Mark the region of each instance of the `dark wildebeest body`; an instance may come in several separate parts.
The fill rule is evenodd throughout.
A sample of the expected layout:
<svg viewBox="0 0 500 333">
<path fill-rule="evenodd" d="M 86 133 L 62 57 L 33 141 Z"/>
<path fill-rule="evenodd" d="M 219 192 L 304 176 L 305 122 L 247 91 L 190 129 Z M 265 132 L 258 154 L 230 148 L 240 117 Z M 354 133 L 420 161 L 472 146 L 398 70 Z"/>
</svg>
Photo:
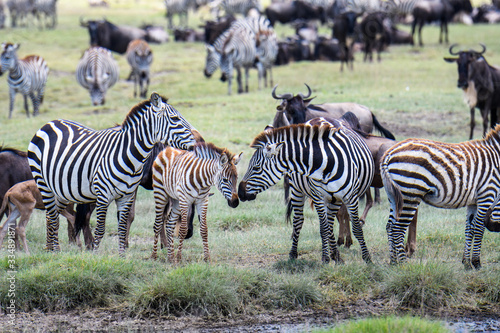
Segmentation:
<svg viewBox="0 0 500 333">
<path fill-rule="evenodd" d="M 337 61 L 341 60 L 342 52 L 338 40 L 321 36 L 315 41 L 314 48 L 314 59 L 322 61 Z"/>
<path fill-rule="evenodd" d="M 341 65 L 340 70 L 343 71 L 344 62 L 352 71 L 353 67 L 353 62 L 354 58 L 353 53 L 353 45 L 355 40 L 356 26 L 356 21 L 359 14 L 352 12 L 348 11 L 350 12 L 345 12 L 335 17 L 333 26 L 332 37 L 337 39 L 339 41 L 341 52 Z"/>
<path fill-rule="evenodd" d="M 414 35 L 416 26 L 418 25 L 419 45 L 423 46 L 421 31 L 424 24 L 439 20 L 440 26 L 439 43 L 442 43 L 444 34 L 445 43 L 448 43 L 448 23 L 457 12 L 461 11 L 465 11 L 468 13 L 472 13 L 472 6 L 470 0 L 423 0 L 418 2 L 417 2 L 412 12 L 414 19 L 412 23 L 412 38 Z"/>
<path fill-rule="evenodd" d="M 5 194 L 11 187 L 18 183 L 33 179 L 33 178 L 27 157 L 27 153 L 19 150 L 0 146 L 0 203 L 3 202 Z M 74 235 L 74 228 L 68 223 L 68 235 L 70 243 L 76 243 L 76 238 Z M 90 230 L 84 230 L 85 239 L 87 242 L 88 232 L 91 236 Z M 0 216 L 0 221 L 3 217 L 3 212 Z"/>
<path fill-rule="evenodd" d="M 120 54 L 125 54 L 129 43 L 135 39 L 146 39 L 147 34 L 145 30 L 139 28 L 127 26 L 118 26 L 106 20 L 90 20 L 86 22 L 80 20 L 81 26 L 88 28 L 90 39 L 90 46 L 100 46 Z"/>
<path fill-rule="evenodd" d="M 225 16 L 220 18 L 216 21 L 206 21 L 204 26 L 202 26 L 204 30 L 204 39 L 205 43 L 212 45 L 220 35 L 230 27 L 232 23 L 236 20 L 234 16 Z"/>
<path fill-rule="evenodd" d="M 263 11 L 273 27 L 277 21 L 283 24 L 292 22 L 296 20 L 312 20 L 319 19 L 322 24 L 326 22 L 326 13 L 323 7 L 312 6 L 311 4 L 303 1 L 287 1 L 289 2 L 272 3 Z"/>
<path fill-rule="evenodd" d="M 377 50 L 377 60 L 381 62 L 381 58 L 380 54 L 389 43 L 390 41 L 390 37 L 389 32 L 385 29 L 384 24 L 384 19 L 386 18 L 386 14 L 382 12 L 375 12 L 367 15 L 363 18 L 359 25 L 360 30 L 363 38 L 364 46 L 364 61 L 373 61 L 373 50 Z"/>
<path fill-rule="evenodd" d="M 473 139 L 473 134 L 475 122 L 475 108 L 479 108 L 483 121 L 483 137 L 486 133 L 488 128 L 488 118 L 490 114 L 490 125 L 493 129 L 498 121 L 498 114 L 500 106 L 500 69 L 489 65 L 483 55 L 487 48 L 482 44 L 483 50 L 479 52 L 472 50 L 467 51 L 453 52 L 453 48 L 457 45 L 452 45 L 449 50 L 450 54 L 459 57 L 443 59 L 448 62 L 456 62 L 458 66 L 458 80 L 457 87 L 463 90 L 467 103 L 470 108 L 471 119 L 470 126 L 470 139 Z"/>
</svg>

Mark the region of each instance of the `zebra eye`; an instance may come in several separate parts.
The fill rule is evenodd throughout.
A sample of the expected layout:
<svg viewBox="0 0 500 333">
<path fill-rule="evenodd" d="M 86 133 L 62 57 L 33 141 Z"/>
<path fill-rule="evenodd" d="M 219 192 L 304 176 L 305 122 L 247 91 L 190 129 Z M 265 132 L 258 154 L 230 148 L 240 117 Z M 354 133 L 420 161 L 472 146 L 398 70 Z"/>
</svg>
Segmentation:
<svg viewBox="0 0 500 333">
<path fill-rule="evenodd" d="M 228 178 L 224 178 L 226 177 L 222 178 L 222 181 L 226 183 L 228 182 Z"/>
</svg>

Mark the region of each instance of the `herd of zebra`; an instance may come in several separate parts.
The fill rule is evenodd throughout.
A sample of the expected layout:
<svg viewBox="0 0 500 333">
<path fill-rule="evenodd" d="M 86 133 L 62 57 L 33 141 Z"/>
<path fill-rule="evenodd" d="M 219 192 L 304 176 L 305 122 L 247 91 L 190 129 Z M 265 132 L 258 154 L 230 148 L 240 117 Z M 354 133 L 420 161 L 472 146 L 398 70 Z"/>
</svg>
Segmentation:
<svg viewBox="0 0 500 333">
<path fill-rule="evenodd" d="M 5 8 L 3 0 L 0 0 L 0 28 L 4 28 L 7 17 L 5 13 L 6 8 L 9 14 L 11 27 L 26 26 L 34 24 L 35 17 L 37 19 L 39 28 L 44 28 L 54 29 L 57 24 L 57 0 L 5 0 Z"/>
</svg>

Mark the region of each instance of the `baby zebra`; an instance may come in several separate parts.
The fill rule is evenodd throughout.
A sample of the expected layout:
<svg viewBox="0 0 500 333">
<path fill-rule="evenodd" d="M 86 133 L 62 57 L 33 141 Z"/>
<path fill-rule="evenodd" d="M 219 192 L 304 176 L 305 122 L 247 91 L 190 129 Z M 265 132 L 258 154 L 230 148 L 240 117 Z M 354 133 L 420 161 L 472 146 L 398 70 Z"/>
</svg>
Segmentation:
<svg viewBox="0 0 500 333">
<path fill-rule="evenodd" d="M 85 51 L 77 66 L 76 73 L 76 79 L 80 85 L 89 91 L 93 105 L 104 105 L 105 101 L 105 95 L 108 89 L 114 85 L 119 80 L 119 67 L 108 48 L 97 47 L 91 47 Z"/>
<path fill-rule="evenodd" d="M 181 261 L 182 244 L 187 232 L 188 209 L 195 203 L 200 223 L 200 233 L 202 238 L 204 251 L 204 260 L 208 262 L 210 258 L 208 244 L 208 232 L 206 220 L 209 192 L 212 186 L 216 185 L 218 189 L 227 200 L 230 207 L 236 208 L 239 203 L 237 192 L 237 171 L 236 166 L 241 158 L 241 153 L 235 156 L 225 148 L 219 148 L 210 143 L 197 143 L 193 151 L 186 151 L 168 147 L 159 154 L 153 165 L 153 188 L 155 200 L 156 216 L 154 227 L 154 244 L 152 258 L 157 259 L 157 244 L 160 231 L 164 226 L 163 218 L 164 214 L 168 215 L 168 221 L 166 226 L 168 255 L 168 260 L 174 263 L 174 251 L 173 230 L 180 214 L 181 220 L 177 261 Z"/>
<path fill-rule="evenodd" d="M 31 98 L 34 110 L 33 113 L 34 116 L 38 115 L 40 105 L 43 101 L 45 87 L 48 77 L 49 69 L 44 59 L 37 55 L 31 55 L 19 60 L 16 52 L 19 48 L 21 44 L 1 43 L 0 76 L 5 72 L 9 71 L 9 75 L 7 80 L 9 88 L 10 105 L 9 106 L 9 118 L 11 118 L 14 105 L 15 94 L 19 92 L 23 95 L 26 114 L 29 118 L 28 100 L 27 102 L 28 95 Z"/>
<path fill-rule="evenodd" d="M 153 58 L 153 53 L 148 43 L 143 40 L 137 39 L 130 42 L 127 48 L 126 54 L 127 60 L 131 67 L 130 79 L 134 80 L 134 98 L 137 97 L 137 87 L 139 87 L 139 91 L 140 97 L 145 98 L 146 96 L 150 81 L 150 68 Z"/>
</svg>

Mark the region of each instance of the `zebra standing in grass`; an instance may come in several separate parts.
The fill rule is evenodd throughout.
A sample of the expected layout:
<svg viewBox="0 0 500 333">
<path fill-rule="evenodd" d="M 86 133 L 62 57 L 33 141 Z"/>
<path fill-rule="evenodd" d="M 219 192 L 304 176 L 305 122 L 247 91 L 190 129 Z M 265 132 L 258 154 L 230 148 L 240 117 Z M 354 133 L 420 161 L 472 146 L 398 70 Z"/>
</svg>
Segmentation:
<svg viewBox="0 0 500 333">
<path fill-rule="evenodd" d="M 256 149 L 249 163 L 247 171 L 239 185 L 239 196 L 242 201 L 255 199 L 256 195 L 278 182 L 282 176 L 286 173 L 294 177 L 306 177 L 308 188 L 301 189 L 311 195 L 320 220 L 320 233 L 322 241 L 322 261 L 327 262 L 331 259 L 337 262 L 341 262 L 332 228 L 333 219 L 342 203 L 346 204 L 352 224 L 353 233 L 361 246 L 362 258 L 367 262 L 371 261 L 369 252 L 366 246 L 358 215 L 359 197 L 364 194 L 371 184 L 374 174 L 374 165 L 373 158 L 365 142 L 355 133 L 341 124 L 336 128 L 327 125 L 311 126 L 303 124 L 265 130 L 253 140 L 251 147 Z"/>
<path fill-rule="evenodd" d="M 177 261 L 180 261 L 183 242 L 186 235 L 189 211 L 192 205 L 196 205 L 200 223 L 200 233 L 203 243 L 204 260 L 209 262 L 210 258 L 208 243 L 208 232 L 206 219 L 208 204 L 209 192 L 214 184 L 227 200 L 229 206 L 233 208 L 237 207 L 239 203 L 237 192 L 237 171 L 236 166 L 241 158 L 241 154 L 234 155 L 226 149 L 219 148 L 212 144 L 203 142 L 196 144 L 193 151 L 184 151 L 168 147 L 158 155 L 153 165 L 153 187 L 155 200 L 156 216 L 154 227 L 155 236 L 152 257 L 157 259 L 157 249 L 158 237 L 162 228 L 165 228 L 163 216 L 166 209 L 170 212 L 166 227 L 167 233 L 167 244 L 169 261 L 174 262 L 174 249 L 173 230 L 180 216 L 181 220 L 179 235 L 179 242 L 177 256 Z"/>
<path fill-rule="evenodd" d="M 258 61 L 256 65 L 258 69 L 259 77 L 259 89 L 263 88 L 262 87 L 261 81 L 264 80 L 264 87 L 268 86 L 267 74 L 269 71 L 270 79 L 270 85 L 273 85 L 272 67 L 275 63 L 278 52 L 278 46 L 276 34 L 268 19 L 264 16 L 260 16 L 255 18 L 247 18 L 247 20 L 256 34 L 256 39 L 257 57 Z"/>
<path fill-rule="evenodd" d="M 54 29 L 57 24 L 57 10 L 56 8 L 57 0 L 33 0 L 33 14 L 39 22 L 39 26 L 41 30 L 44 26 L 48 28 Z M 45 17 L 42 19 L 43 15 Z"/>
<path fill-rule="evenodd" d="M 17 27 L 19 22 L 19 26 L 28 26 L 28 19 L 29 15 L 33 13 L 33 0 L 7 0 L 6 4 L 9 11 L 11 23 L 11 28 Z"/>
<path fill-rule="evenodd" d="M 102 47 L 94 46 L 86 50 L 78 63 L 76 71 L 76 79 L 80 85 L 89 91 L 93 105 L 104 105 L 106 92 L 111 87 L 118 81 L 119 75 L 119 67 L 109 50 Z"/>
<path fill-rule="evenodd" d="M 500 200 L 500 124 L 495 129 L 489 132 L 484 139 L 452 144 L 422 139 L 407 139 L 397 144 L 385 153 L 381 166 L 381 171 L 384 184 L 391 205 L 390 214 L 386 229 L 389 241 L 391 263 L 407 260 L 403 246 L 405 231 L 422 201 L 436 207 L 445 208 L 454 208 L 467 207 L 467 215 L 465 229 L 465 246 L 462 262 L 467 269 L 480 267 L 480 255 L 482 239 L 485 227 L 492 231 L 500 231 L 500 210 L 498 204 Z"/>
<path fill-rule="evenodd" d="M 134 80 L 134 97 L 137 97 L 137 88 L 139 88 L 140 97 L 145 98 L 146 96 L 150 81 L 150 67 L 153 60 L 153 53 L 148 43 L 143 40 L 137 39 L 130 42 L 127 48 L 126 56 L 127 60 L 131 67 L 131 73 L 130 77 Z"/>
<path fill-rule="evenodd" d="M 194 146 L 195 141 L 191 131 L 192 126 L 162 97 L 156 93 L 152 93 L 151 98 L 133 107 L 120 127 L 96 131 L 75 122 L 64 120 L 55 120 L 48 123 L 38 130 L 30 142 L 28 149 L 28 160 L 33 176 L 42 195 L 46 209 L 47 227 L 47 249 L 56 251 L 60 249 L 58 240 L 59 214 L 69 203 L 87 203 L 96 202 L 97 218 L 97 225 L 95 230 L 94 249 L 98 248 L 105 231 L 105 221 L 108 205 L 116 200 L 118 215 L 119 251 L 122 255 L 125 250 L 125 239 L 127 228 L 127 219 L 137 188 L 142 177 L 144 164 L 156 143 L 160 142 L 182 149 L 188 149 Z"/>
<path fill-rule="evenodd" d="M 196 0 L 164 0 L 166 8 L 166 16 L 168 20 L 168 28 L 171 29 L 173 28 L 173 16 L 178 14 L 179 18 L 179 25 L 186 27 L 188 26 L 188 12 L 190 8 L 196 8 Z"/>
<path fill-rule="evenodd" d="M 45 88 L 49 71 L 46 61 L 41 57 L 37 55 L 31 55 L 19 60 L 16 52 L 19 48 L 21 44 L 2 43 L 1 47 L 0 66 L 0 75 L 8 71 L 9 75 L 7 81 L 9 88 L 9 95 L 10 99 L 9 110 L 9 118 L 11 118 L 13 110 L 16 93 L 21 93 L 24 98 L 24 105 L 27 117 L 29 117 L 28 96 L 31 98 L 33 105 L 33 116 L 39 115 L 39 107 L 43 101 Z"/>
</svg>

